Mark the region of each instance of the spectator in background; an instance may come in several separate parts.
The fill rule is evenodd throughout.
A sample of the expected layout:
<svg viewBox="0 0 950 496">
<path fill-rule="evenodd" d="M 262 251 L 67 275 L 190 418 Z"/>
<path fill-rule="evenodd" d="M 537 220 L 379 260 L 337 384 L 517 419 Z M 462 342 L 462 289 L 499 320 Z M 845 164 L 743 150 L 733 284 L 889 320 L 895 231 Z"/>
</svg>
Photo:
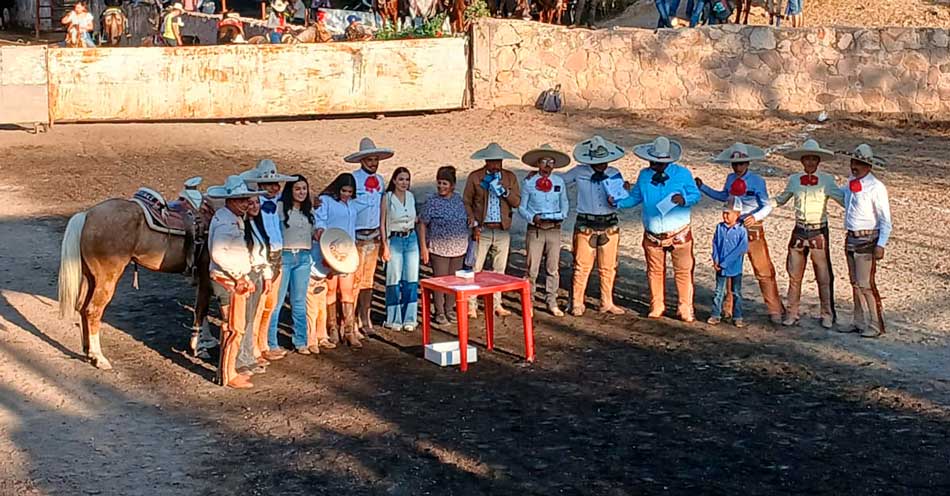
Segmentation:
<svg viewBox="0 0 950 496">
<path fill-rule="evenodd" d="M 197 7 L 198 3 L 196 0 L 183 0 L 183 4 L 184 10 L 189 12 L 193 12 L 197 11 Z"/>
<path fill-rule="evenodd" d="M 657 28 L 673 28 L 672 19 L 677 13 L 679 6 L 679 0 L 654 0 L 659 16 L 657 24 Z"/>
<path fill-rule="evenodd" d="M 181 35 L 180 29 L 183 25 L 181 18 L 183 11 L 182 3 L 176 2 L 171 7 L 163 22 L 162 36 L 167 46 L 175 47 L 183 45 Z"/>
<path fill-rule="evenodd" d="M 359 17 L 355 15 L 351 15 L 347 17 L 347 27 L 345 31 L 345 37 L 346 41 L 365 41 L 374 39 L 374 35 L 370 29 L 363 25 Z"/>
<path fill-rule="evenodd" d="M 73 36 L 72 45 L 75 46 L 81 44 L 88 48 L 91 48 L 96 46 L 91 34 L 94 28 L 94 18 L 89 12 L 85 2 L 81 1 L 74 5 L 74 9 L 61 20 L 62 24 L 67 26 L 67 39 Z"/>
<path fill-rule="evenodd" d="M 197 0 L 197 10 L 202 13 L 212 15 L 216 12 L 216 4 L 214 0 Z"/>
<path fill-rule="evenodd" d="M 286 11 L 289 5 L 282 0 L 273 0 L 270 7 L 270 13 L 266 23 L 266 27 L 269 31 L 268 35 L 270 43 L 275 44 L 280 44 L 287 25 L 287 16 Z"/>
<path fill-rule="evenodd" d="M 803 4 L 803 0 L 788 0 L 786 11 L 786 16 L 791 22 L 791 27 L 804 27 Z"/>
<path fill-rule="evenodd" d="M 308 19 L 307 12 L 305 4 L 302 0 L 295 0 L 291 8 L 291 23 L 297 25 L 306 25 Z"/>
</svg>

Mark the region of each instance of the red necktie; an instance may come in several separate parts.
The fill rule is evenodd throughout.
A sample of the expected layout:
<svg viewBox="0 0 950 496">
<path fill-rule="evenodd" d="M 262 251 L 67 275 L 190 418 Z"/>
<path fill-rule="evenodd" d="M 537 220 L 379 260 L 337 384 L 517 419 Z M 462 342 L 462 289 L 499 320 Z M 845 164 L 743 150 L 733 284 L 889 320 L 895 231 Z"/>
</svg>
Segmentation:
<svg viewBox="0 0 950 496">
<path fill-rule="evenodd" d="M 860 179 L 852 179 L 849 183 L 849 188 L 852 193 L 857 193 L 862 191 L 862 185 Z"/>
<path fill-rule="evenodd" d="M 745 181 L 741 178 L 737 178 L 730 187 L 729 191 L 730 195 L 735 196 L 744 196 L 747 191 L 747 186 Z"/>
<path fill-rule="evenodd" d="M 380 189 L 380 185 L 379 181 L 375 174 L 367 177 L 364 183 L 364 186 L 367 192 L 374 192 Z"/>
<path fill-rule="evenodd" d="M 800 184 L 804 186 L 813 186 L 818 185 L 818 180 L 817 176 L 808 174 L 800 177 Z"/>
<path fill-rule="evenodd" d="M 536 189 L 541 192 L 550 192 L 553 187 L 552 181 L 547 177 L 540 177 L 536 182 Z"/>
</svg>

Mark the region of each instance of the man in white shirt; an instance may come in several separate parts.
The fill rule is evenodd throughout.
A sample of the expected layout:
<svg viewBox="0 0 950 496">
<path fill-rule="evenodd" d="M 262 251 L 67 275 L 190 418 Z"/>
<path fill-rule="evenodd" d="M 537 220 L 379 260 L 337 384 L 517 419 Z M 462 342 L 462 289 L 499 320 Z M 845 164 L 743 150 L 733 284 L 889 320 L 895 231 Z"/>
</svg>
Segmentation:
<svg viewBox="0 0 950 496">
<path fill-rule="evenodd" d="M 553 169 L 564 167 L 570 164 L 570 157 L 566 154 L 556 150 L 545 144 L 538 148 L 527 152 L 522 157 L 522 161 L 529 166 L 538 168 L 538 175 L 525 179 L 522 186 L 522 195 L 518 213 L 527 221 L 526 242 L 528 277 L 532 284 L 536 282 L 542 258 L 546 258 L 545 299 L 547 307 L 553 316 L 564 316 L 556 301 L 559 284 L 559 265 L 561 224 L 568 214 L 569 208 L 566 186 L 562 178 L 552 175 Z"/>
<path fill-rule="evenodd" d="M 862 337 L 876 338 L 885 332 L 882 302 L 875 280 L 876 262 L 884 258 L 885 248 L 891 234 L 892 227 L 887 188 L 871 172 L 873 165 L 880 165 L 884 162 L 875 156 L 869 144 L 861 144 L 851 153 L 844 154 L 851 157 L 850 165 L 852 176 L 847 184 L 841 188 L 844 194 L 846 241 L 846 253 L 854 300 L 853 323 L 850 328 L 842 328 L 842 332 L 860 332 Z"/>
<path fill-rule="evenodd" d="M 385 186 L 383 176 L 377 172 L 380 161 L 391 158 L 395 153 L 390 149 L 378 148 L 371 138 L 365 137 L 359 143 L 359 151 L 343 158 L 346 163 L 360 163 L 360 168 L 353 172 L 356 183 L 356 197 L 362 201 L 364 196 L 371 195 L 367 200 L 374 200 L 372 205 L 358 213 L 356 220 L 356 242 L 360 263 L 354 277 L 354 288 L 356 300 L 356 309 L 359 331 L 364 339 L 373 332 L 373 328 L 370 315 L 374 280 L 380 248 L 380 205 Z"/>
<path fill-rule="evenodd" d="M 241 176 L 229 176 L 224 185 L 209 188 L 208 197 L 225 200 L 225 207 L 216 211 L 209 228 L 210 275 L 212 280 L 212 288 L 221 305 L 221 314 L 226 317 L 226 324 L 222 326 L 222 333 L 218 372 L 220 384 L 237 389 L 245 389 L 253 387 L 247 376 L 238 374 L 235 367 L 241 339 L 245 331 L 247 298 L 256 289 L 249 277 L 252 269 L 250 252 L 246 244 L 243 218 L 249 206 L 248 198 L 262 194 L 249 189 Z"/>
<path fill-rule="evenodd" d="M 276 165 L 272 160 L 264 159 L 259 162 L 255 168 L 242 174 L 246 182 L 262 190 L 263 194 L 260 199 L 261 203 L 261 215 L 270 244 L 270 261 L 273 280 L 268 293 L 263 295 L 264 301 L 261 320 L 256 324 L 264 329 L 257 329 L 257 349 L 261 350 L 261 356 L 270 361 L 278 360 L 286 356 L 286 352 L 280 347 L 270 348 L 268 341 L 269 324 L 272 315 L 282 302 L 277 302 L 281 278 L 281 255 L 283 244 L 282 231 L 280 223 L 278 200 L 284 183 L 294 180 L 294 176 L 287 176 L 278 173 Z"/>
<path fill-rule="evenodd" d="M 573 151 L 573 158 L 579 164 L 560 176 L 566 185 L 577 184 L 577 215 L 573 237 L 574 269 L 572 285 L 572 316 L 582 316 L 586 310 L 585 295 L 589 276 L 596 260 L 599 269 L 601 300 L 600 312 L 622 315 L 624 310 L 614 304 L 612 295 L 618 260 L 619 242 L 619 223 L 616 206 L 610 204 L 604 184 L 608 179 L 622 181 L 619 170 L 608 165 L 625 156 L 625 150 L 597 135 L 578 144 Z"/>
</svg>

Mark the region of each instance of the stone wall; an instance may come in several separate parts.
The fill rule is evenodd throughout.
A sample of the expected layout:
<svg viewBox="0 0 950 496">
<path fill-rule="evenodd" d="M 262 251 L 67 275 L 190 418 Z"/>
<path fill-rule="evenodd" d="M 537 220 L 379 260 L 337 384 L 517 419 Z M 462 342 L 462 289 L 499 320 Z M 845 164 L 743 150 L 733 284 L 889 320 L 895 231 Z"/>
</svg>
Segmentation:
<svg viewBox="0 0 950 496">
<path fill-rule="evenodd" d="M 799 114 L 822 111 L 833 113 L 904 113 L 950 116 L 950 36 L 945 29 L 901 28 L 839 28 L 775 29 L 770 27 L 729 25 L 689 29 L 651 31 L 631 28 L 614 28 L 601 30 L 571 29 L 531 22 L 486 19 L 473 28 L 473 96 L 476 107 L 489 108 L 512 105 L 533 105 L 540 91 L 561 84 L 565 108 L 614 110 L 705 109 L 728 111 L 778 111 Z"/>
</svg>

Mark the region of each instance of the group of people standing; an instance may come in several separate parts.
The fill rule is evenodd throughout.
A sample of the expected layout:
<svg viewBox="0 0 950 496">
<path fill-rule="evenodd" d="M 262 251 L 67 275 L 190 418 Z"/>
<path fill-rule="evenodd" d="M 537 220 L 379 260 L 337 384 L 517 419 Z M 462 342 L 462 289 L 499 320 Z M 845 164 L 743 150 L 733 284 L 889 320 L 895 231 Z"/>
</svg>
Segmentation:
<svg viewBox="0 0 950 496">
<path fill-rule="evenodd" d="M 713 238 L 713 261 L 718 282 L 709 324 L 731 319 L 736 326 L 744 326 L 741 291 L 743 259 L 749 258 L 772 323 L 792 326 L 799 322 L 802 277 L 810 257 L 818 280 L 822 327 L 833 328 L 835 319 L 827 208 L 828 199 L 844 206 L 847 260 L 854 299 L 853 323 L 839 329 L 872 338 L 884 333 L 883 310 L 875 282 L 876 262 L 882 258 L 891 230 L 887 189 L 870 171 L 882 162 L 865 143 L 849 153 L 852 178 L 840 188 L 832 176 L 817 170 L 821 162 L 835 156 L 812 139 L 784 155 L 802 163 L 803 172 L 790 177 L 783 193 L 770 199 L 764 179 L 748 169 L 751 163 L 766 159 L 763 149 L 739 142 L 729 147 L 712 160 L 732 167 L 722 189 L 711 188 L 679 163 L 683 146 L 665 136 L 634 147 L 633 154 L 649 164 L 629 183 L 612 164 L 626 155 L 626 150 L 598 135 L 576 144 L 572 156 L 544 145 L 524 153 L 519 160 L 535 169 L 521 181 L 503 162 L 520 158 L 493 142 L 470 157 L 484 164 L 469 174 L 461 196 L 456 190 L 456 168 L 444 165 L 436 173 L 436 190 L 419 205 L 411 190 L 411 171 L 396 167 L 387 185 L 377 168 L 395 153 L 364 137 L 358 151 L 343 158 L 359 168 L 339 175 L 319 194 L 314 195 L 305 177 L 280 175 L 272 161 L 262 160 L 257 167 L 208 190 L 208 196 L 226 201 L 214 216 L 209 232 L 212 283 L 228 322 L 222 343 L 222 383 L 237 388 L 252 387 L 249 378 L 287 354 L 277 343 L 277 326 L 283 301 L 289 298 L 293 328 L 292 344 L 299 354 L 314 354 L 343 342 L 353 349 L 374 332 L 371 309 L 378 258 L 385 262 L 385 328 L 411 332 L 417 328 L 419 264 L 431 265 L 434 276 L 452 275 L 466 264 L 475 270 L 506 271 L 511 241 L 510 230 L 516 214 L 526 222 L 527 277 L 535 283 L 544 261 L 544 298 L 550 314 L 564 316 L 558 298 L 561 227 L 570 212 L 569 186 L 576 186 L 570 314 L 585 314 L 587 282 L 595 264 L 599 272 L 601 313 L 625 314 L 613 299 L 620 239 L 619 209 L 640 206 L 650 301 L 649 319 L 665 315 L 666 256 L 671 258 L 677 294 L 677 316 L 688 323 L 694 321 L 694 252 L 690 213 L 703 194 L 723 204 L 723 220 Z M 796 224 L 788 245 L 789 284 L 786 307 L 781 301 L 763 225 L 772 210 L 794 199 Z M 437 293 L 433 299 L 433 321 L 443 325 L 458 318 L 453 303 Z M 491 311 L 500 316 L 510 315 L 497 297 Z M 561 174 L 553 171 L 570 165 L 573 159 L 578 164 Z M 477 302 L 472 300 L 469 316 L 477 314 Z"/>
</svg>

